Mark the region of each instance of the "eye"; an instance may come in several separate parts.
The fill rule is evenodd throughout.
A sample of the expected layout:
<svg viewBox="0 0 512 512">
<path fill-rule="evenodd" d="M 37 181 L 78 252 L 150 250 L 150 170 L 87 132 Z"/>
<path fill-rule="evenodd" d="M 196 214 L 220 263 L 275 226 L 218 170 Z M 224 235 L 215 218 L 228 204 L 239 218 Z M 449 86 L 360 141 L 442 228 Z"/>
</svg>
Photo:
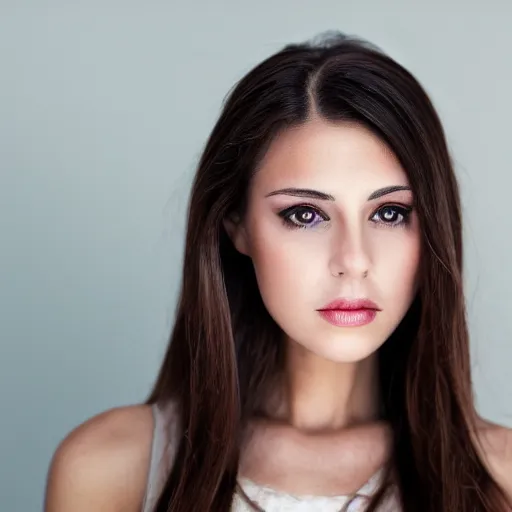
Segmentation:
<svg viewBox="0 0 512 512">
<path fill-rule="evenodd" d="M 400 226 L 408 224 L 412 208 L 410 207 L 395 205 L 385 205 L 376 211 L 371 218 L 372 221 L 378 223 L 393 227 L 394 226 Z"/>
<path fill-rule="evenodd" d="M 279 212 L 279 216 L 283 219 L 284 224 L 288 227 L 293 228 L 314 228 L 325 221 L 329 220 L 328 216 L 321 212 L 315 207 L 307 205 L 300 205 L 291 207 Z"/>
</svg>

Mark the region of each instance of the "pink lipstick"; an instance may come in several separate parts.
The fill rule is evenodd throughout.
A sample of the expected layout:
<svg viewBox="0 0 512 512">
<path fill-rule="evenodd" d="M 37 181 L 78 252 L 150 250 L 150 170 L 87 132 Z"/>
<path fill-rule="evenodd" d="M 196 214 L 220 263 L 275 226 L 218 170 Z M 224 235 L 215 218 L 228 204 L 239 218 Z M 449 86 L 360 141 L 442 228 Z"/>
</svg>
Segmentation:
<svg viewBox="0 0 512 512">
<path fill-rule="evenodd" d="M 333 325 L 341 327 L 350 327 L 366 325 L 373 321 L 380 310 L 375 303 L 367 299 L 338 299 L 317 310 L 324 319 Z"/>
</svg>

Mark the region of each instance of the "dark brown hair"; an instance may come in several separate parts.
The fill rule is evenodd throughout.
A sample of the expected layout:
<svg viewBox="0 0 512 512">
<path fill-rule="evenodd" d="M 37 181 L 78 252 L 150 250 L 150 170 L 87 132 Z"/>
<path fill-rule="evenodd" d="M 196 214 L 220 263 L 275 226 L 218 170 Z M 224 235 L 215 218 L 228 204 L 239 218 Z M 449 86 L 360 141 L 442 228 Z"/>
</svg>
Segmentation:
<svg viewBox="0 0 512 512">
<path fill-rule="evenodd" d="M 236 252 L 223 228 L 223 219 L 242 210 L 251 179 L 266 148 L 279 131 L 304 123 L 314 114 L 331 122 L 348 121 L 360 123 L 378 135 L 396 155 L 406 172 L 414 193 L 422 235 L 421 288 L 405 318 L 379 351 L 382 412 L 394 431 L 393 455 L 387 472 L 392 471 L 405 512 L 505 512 L 505 498 L 480 460 L 474 441 L 475 421 L 462 276 L 462 236 L 459 192 L 441 123 L 425 91 L 410 73 L 371 44 L 335 33 L 312 42 L 288 46 L 252 69 L 232 90 L 202 154 L 191 193 L 181 289 L 174 327 L 159 377 L 147 403 L 176 400 L 181 431 L 174 464 L 157 505 L 156 512 L 229 511 L 235 490 L 241 437 L 248 420 L 259 412 L 282 369 L 283 353 L 279 329 L 263 305 L 250 259 Z M 375 510 L 380 493 L 367 510 Z"/>
</svg>

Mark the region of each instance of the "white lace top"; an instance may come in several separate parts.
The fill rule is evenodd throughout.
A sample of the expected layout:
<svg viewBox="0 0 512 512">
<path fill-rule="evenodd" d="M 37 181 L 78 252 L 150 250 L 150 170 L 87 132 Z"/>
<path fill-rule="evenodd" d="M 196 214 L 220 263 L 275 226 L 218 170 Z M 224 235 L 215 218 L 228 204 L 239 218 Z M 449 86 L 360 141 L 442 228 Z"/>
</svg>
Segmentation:
<svg viewBox="0 0 512 512">
<path fill-rule="evenodd" d="M 381 472 L 380 470 L 357 492 L 357 496 L 351 500 L 350 496 L 333 496 L 329 497 L 315 496 L 298 496 L 292 495 L 259 485 L 245 478 L 238 480 L 246 495 L 262 509 L 266 512 L 338 512 L 342 510 L 349 512 L 364 512 L 366 504 L 380 484 Z M 146 493 L 142 512 L 152 512 L 170 469 L 174 455 L 174 450 L 176 443 L 168 442 L 177 436 L 176 428 L 172 420 L 174 414 L 171 406 L 164 410 L 153 404 L 154 430 L 150 467 L 148 477 Z M 234 497 L 231 512 L 255 512 L 241 494 L 237 493 Z M 401 512 L 396 496 L 392 496 L 379 508 L 379 512 Z M 348 507 L 344 509 L 348 502 Z"/>
</svg>

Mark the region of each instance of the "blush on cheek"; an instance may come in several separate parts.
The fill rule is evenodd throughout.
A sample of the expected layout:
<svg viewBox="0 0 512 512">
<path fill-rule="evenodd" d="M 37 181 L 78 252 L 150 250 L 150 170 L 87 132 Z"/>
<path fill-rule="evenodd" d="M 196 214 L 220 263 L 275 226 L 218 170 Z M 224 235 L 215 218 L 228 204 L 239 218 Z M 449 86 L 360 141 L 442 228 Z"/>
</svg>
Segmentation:
<svg viewBox="0 0 512 512">
<path fill-rule="evenodd" d="M 419 282 L 419 249 L 414 246 L 409 248 L 411 250 L 404 251 L 403 256 L 400 261 L 400 265 L 397 272 L 399 278 L 398 282 L 400 283 L 399 288 L 404 296 L 414 296 L 418 290 Z"/>
<path fill-rule="evenodd" d="M 259 272 L 272 277 L 276 286 L 296 286 L 301 282 L 305 284 L 310 282 L 313 278 L 315 282 L 327 274 L 328 264 L 328 248 L 322 239 L 308 236 L 304 233 L 296 233 L 295 236 L 276 237 L 272 239 L 260 240 L 254 248 L 254 255 L 253 262 Z"/>
<path fill-rule="evenodd" d="M 254 255 L 253 262 L 257 274 L 263 279 L 273 282 L 275 286 L 282 286 L 287 277 L 297 276 L 300 270 L 300 262 L 281 248 L 273 247 L 268 247 L 263 250 L 256 250 Z"/>
</svg>

